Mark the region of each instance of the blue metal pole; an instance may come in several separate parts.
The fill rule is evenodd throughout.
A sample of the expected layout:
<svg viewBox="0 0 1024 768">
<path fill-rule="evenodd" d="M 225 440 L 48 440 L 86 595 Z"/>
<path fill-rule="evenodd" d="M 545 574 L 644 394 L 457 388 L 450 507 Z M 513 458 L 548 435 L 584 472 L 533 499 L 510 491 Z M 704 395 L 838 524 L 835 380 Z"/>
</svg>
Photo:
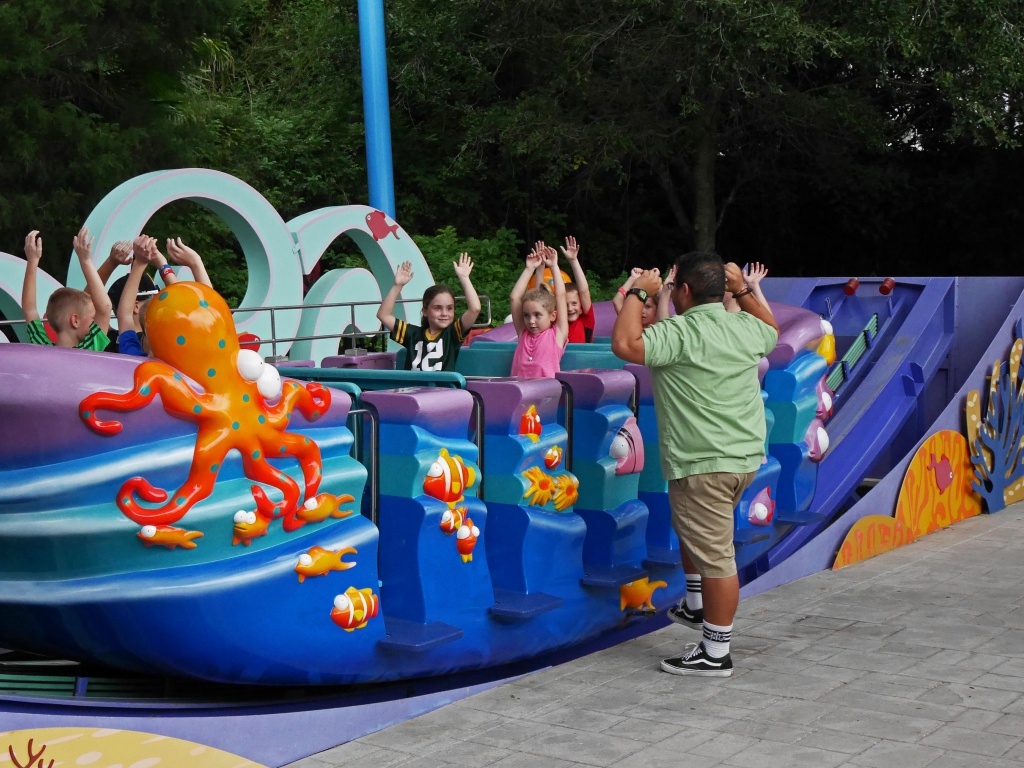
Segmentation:
<svg viewBox="0 0 1024 768">
<path fill-rule="evenodd" d="M 362 72 L 368 184 L 370 205 L 395 218 L 394 184 L 392 158 L 389 101 L 384 28 L 384 15 L 383 0 L 358 0 L 358 10 Z"/>
</svg>

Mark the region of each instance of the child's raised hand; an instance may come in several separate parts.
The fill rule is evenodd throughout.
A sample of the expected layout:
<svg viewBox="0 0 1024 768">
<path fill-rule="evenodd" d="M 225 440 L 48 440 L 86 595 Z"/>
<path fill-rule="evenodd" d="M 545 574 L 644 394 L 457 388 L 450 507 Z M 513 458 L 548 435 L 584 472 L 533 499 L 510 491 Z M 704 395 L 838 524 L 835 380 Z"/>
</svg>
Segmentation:
<svg viewBox="0 0 1024 768">
<path fill-rule="evenodd" d="M 535 270 L 543 264 L 543 244 L 539 242 L 535 247 L 526 257 L 526 265 L 530 270 Z M 537 246 L 540 246 L 539 250 Z"/>
<path fill-rule="evenodd" d="M 467 253 L 464 252 L 460 254 L 458 263 L 453 262 L 454 271 L 460 279 L 468 278 L 472 270 L 473 264 L 472 260 Z"/>
<path fill-rule="evenodd" d="M 543 257 L 543 264 L 553 270 L 558 268 L 558 254 L 555 248 L 551 247 L 545 247 Z"/>
<path fill-rule="evenodd" d="M 201 260 L 199 254 L 193 249 L 183 243 L 180 237 L 176 239 L 168 238 L 166 242 L 166 247 L 168 256 L 171 261 L 180 266 L 189 267 L 195 275 L 195 267 Z M 155 248 L 156 242 L 154 238 L 152 246 Z"/>
<path fill-rule="evenodd" d="M 642 274 L 644 270 L 638 267 L 631 268 L 630 277 L 635 281 Z"/>
<path fill-rule="evenodd" d="M 579 249 L 576 239 L 572 236 L 568 236 L 565 240 L 565 245 L 561 250 L 566 259 L 570 261 L 576 261 L 578 257 Z"/>
<path fill-rule="evenodd" d="M 92 253 L 93 237 L 90 236 L 87 226 L 83 226 L 77 235 L 73 238 L 73 247 L 76 254 L 81 262 L 91 261 L 92 257 Z"/>
<path fill-rule="evenodd" d="M 33 230 L 26 235 L 25 244 L 26 261 L 30 264 L 38 266 L 42 256 L 42 240 L 38 230 Z"/>
<path fill-rule="evenodd" d="M 755 262 L 746 264 L 743 270 L 744 277 L 747 284 L 752 287 L 758 285 L 764 277 L 766 277 L 768 272 L 767 268 L 759 262 Z"/>
<path fill-rule="evenodd" d="M 119 264 L 126 265 L 131 263 L 133 258 L 133 245 L 132 241 L 122 240 L 114 243 L 110 251 L 109 258 L 113 261 Z"/>
<path fill-rule="evenodd" d="M 144 234 L 140 234 L 131 244 L 132 250 L 135 256 L 139 259 L 148 263 L 151 262 L 149 251 L 150 237 Z"/>
<path fill-rule="evenodd" d="M 399 286 L 403 286 L 409 283 L 413 279 L 413 274 L 410 261 L 405 261 L 399 265 L 399 267 L 395 275 L 394 284 Z"/>
</svg>

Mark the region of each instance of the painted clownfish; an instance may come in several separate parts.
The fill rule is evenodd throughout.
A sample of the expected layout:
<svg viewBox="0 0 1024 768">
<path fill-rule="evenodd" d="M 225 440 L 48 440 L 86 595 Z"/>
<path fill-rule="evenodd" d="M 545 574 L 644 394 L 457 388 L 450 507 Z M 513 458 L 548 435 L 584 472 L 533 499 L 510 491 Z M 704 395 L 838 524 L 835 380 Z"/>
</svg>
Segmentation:
<svg viewBox="0 0 1024 768">
<path fill-rule="evenodd" d="M 442 531 L 447 535 L 451 535 L 461 528 L 465 515 L 465 508 L 459 507 L 446 510 L 442 515 L 439 526 Z"/>
<path fill-rule="evenodd" d="M 546 452 L 544 460 L 545 465 L 548 469 L 553 470 L 559 466 L 562 460 L 563 453 L 563 449 L 558 446 L 553 446 Z"/>
<path fill-rule="evenodd" d="M 472 486 L 475 482 L 475 473 L 473 469 L 465 464 L 460 456 L 450 456 L 447 449 L 441 449 L 439 457 L 431 466 L 424 481 L 423 487 L 426 494 L 441 501 L 452 504 L 462 499 L 466 489 Z"/>
<path fill-rule="evenodd" d="M 466 518 L 464 524 L 458 529 L 456 545 L 464 563 L 472 561 L 473 551 L 480 533 L 480 529 L 474 525 L 471 518 Z"/>
<path fill-rule="evenodd" d="M 531 405 L 521 418 L 519 434 L 537 443 L 542 432 L 542 426 L 540 418 L 534 405 Z"/>
<path fill-rule="evenodd" d="M 188 531 L 177 527 L 164 525 L 157 526 L 153 525 L 144 525 L 137 536 L 147 548 L 157 544 L 172 550 L 180 546 L 184 549 L 195 549 L 197 545 L 193 539 L 203 537 L 203 533 L 199 531 Z"/>
<path fill-rule="evenodd" d="M 331 612 L 331 619 L 340 627 L 348 632 L 365 627 L 368 621 L 378 615 L 379 609 L 379 597 L 373 593 L 371 588 L 359 589 L 351 586 L 342 594 L 337 595 L 334 600 L 334 606 Z"/>
</svg>

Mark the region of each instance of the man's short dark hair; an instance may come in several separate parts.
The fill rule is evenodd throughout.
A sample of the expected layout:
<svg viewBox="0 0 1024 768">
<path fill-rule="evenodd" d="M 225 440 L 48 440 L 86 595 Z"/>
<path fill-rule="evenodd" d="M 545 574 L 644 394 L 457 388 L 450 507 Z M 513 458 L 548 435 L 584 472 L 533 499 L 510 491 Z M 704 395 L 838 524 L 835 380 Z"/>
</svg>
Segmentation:
<svg viewBox="0 0 1024 768">
<path fill-rule="evenodd" d="M 724 264 L 720 256 L 713 252 L 696 251 L 685 254 L 678 259 L 676 266 L 676 283 L 686 283 L 689 287 L 695 303 L 702 304 L 724 300 L 726 282 Z"/>
</svg>

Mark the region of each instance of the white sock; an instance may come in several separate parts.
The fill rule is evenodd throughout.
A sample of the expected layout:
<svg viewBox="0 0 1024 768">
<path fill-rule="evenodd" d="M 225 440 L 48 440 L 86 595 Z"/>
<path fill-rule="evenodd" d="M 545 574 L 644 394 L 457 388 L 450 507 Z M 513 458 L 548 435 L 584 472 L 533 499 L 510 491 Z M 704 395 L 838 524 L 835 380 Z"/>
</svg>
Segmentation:
<svg viewBox="0 0 1024 768">
<path fill-rule="evenodd" d="M 702 578 L 700 574 L 686 574 L 686 584 L 687 590 L 685 600 L 687 608 L 692 611 L 701 609 L 703 608 L 702 591 Z"/>
<path fill-rule="evenodd" d="M 703 624 L 703 643 L 708 655 L 713 658 L 720 658 L 729 654 L 733 625 L 723 626 L 712 624 L 705 620 Z"/>
</svg>

